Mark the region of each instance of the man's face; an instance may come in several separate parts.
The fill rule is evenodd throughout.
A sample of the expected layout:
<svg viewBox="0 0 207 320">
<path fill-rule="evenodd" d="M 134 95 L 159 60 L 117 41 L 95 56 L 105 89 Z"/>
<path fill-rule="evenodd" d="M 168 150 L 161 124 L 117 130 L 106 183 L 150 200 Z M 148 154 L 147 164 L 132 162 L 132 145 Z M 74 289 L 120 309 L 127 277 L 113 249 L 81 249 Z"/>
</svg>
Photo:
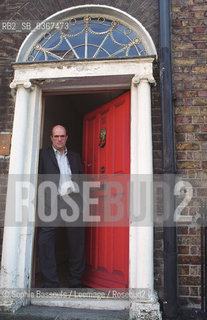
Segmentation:
<svg viewBox="0 0 207 320">
<path fill-rule="evenodd" d="M 53 128 L 51 138 L 52 144 L 54 148 L 61 152 L 62 151 L 64 151 L 68 137 L 66 134 L 66 131 L 64 127 L 58 125 Z"/>
</svg>

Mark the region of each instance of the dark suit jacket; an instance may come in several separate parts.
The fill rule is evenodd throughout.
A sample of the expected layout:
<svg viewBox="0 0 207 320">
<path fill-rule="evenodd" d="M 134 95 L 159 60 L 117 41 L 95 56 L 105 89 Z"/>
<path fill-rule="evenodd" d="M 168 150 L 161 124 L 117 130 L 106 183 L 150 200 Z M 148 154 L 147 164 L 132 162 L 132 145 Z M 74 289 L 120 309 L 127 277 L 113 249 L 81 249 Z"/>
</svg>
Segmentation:
<svg viewBox="0 0 207 320">
<path fill-rule="evenodd" d="M 60 174 L 60 173 L 56 157 L 54 151 L 52 147 L 51 147 L 47 149 L 42 149 L 40 150 L 39 159 L 39 174 L 44 174 L 48 175 L 55 174 Z M 78 154 L 74 152 L 68 151 L 67 155 L 69 162 L 72 174 L 83 174 L 83 170 L 80 157 L 79 154 Z"/>
<path fill-rule="evenodd" d="M 39 177 L 38 182 L 40 187 L 41 182 L 53 182 L 56 186 L 56 192 L 58 188 L 60 176 L 60 172 L 55 154 L 55 153 L 52 147 L 46 149 L 41 149 L 39 155 L 39 171 L 38 169 Z M 82 196 L 82 192 L 83 170 L 79 154 L 70 151 L 69 150 L 67 154 L 72 174 L 72 180 L 78 184 L 80 193 L 76 194 L 78 198 L 77 200 L 80 206 Z M 55 193 L 51 194 L 50 188 L 46 188 L 43 190 L 39 188 L 38 196 L 38 200 L 45 198 L 44 199 L 44 205 L 45 203 L 44 211 L 50 213 L 53 203 L 51 196 Z"/>
</svg>

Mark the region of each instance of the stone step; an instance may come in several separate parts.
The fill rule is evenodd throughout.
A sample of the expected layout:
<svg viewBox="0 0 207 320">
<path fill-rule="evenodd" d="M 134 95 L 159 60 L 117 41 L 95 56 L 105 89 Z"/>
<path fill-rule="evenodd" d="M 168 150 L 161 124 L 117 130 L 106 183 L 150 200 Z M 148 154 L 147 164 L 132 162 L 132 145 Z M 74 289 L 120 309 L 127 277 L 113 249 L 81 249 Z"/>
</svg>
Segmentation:
<svg viewBox="0 0 207 320">
<path fill-rule="evenodd" d="M 34 306 L 30 305 L 25 307 L 20 308 L 16 313 L 6 313 L 0 312 L 0 320 L 98 320 L 129 320 L 129 312 L 124 310 L 120 311 L 90 310 L 82 309 L 66 308 L 58 307 L 54 307 Z"/>
</svg>

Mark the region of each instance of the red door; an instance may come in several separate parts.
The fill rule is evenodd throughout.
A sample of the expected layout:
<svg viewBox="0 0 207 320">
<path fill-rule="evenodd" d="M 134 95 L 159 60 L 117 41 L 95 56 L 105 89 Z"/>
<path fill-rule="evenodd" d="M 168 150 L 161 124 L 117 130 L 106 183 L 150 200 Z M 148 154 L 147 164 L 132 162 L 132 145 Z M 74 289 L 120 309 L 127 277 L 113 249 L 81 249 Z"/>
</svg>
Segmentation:
<svg viewBox="0 0 207 320">
<path fill-rule="evenodd" d="M 122 201 L 123 217 L 119 223 L 115 222 L 104 226 L 91 226 L 86 228 L 86 270 L 84 278 L 84 284 L 96 288 L 124 288 L 128 287 L 129 251 L 129 229 L 128 225 L 129 202 L 128 181 L 130 169 L 130 92 L 126 92 L 117 98 L 89 113 L 84 118 L 83 141 L 83 154 L 84 172 L 88 174 L 94 174 L 99 177 L 102 186 L 106 183 L 110 181 L 120 181 L 122 187 L 119 191 L 111 189 L 112 195 L 114 191 Z M 96 193 L 100 204 L 91 206 L 92 214 L 100 215 L 109 195 L 101 186 Z M 115 215 L 120 213 L 119 208 L 116 204 L 110 206 Z M 100 139 L 100 131 L 103 135 Z"/>
</svg>

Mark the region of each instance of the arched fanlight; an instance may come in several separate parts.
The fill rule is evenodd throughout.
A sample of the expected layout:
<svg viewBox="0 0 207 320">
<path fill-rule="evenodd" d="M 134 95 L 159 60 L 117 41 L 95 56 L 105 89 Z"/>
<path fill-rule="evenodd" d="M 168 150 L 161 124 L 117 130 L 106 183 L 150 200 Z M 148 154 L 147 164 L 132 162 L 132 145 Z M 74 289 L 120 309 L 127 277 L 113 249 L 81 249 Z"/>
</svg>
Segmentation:
<svg viewBox="0 0 207 320">
<path fill-rule="evenodd" d="M 49 32 L 45 33 L 41 40 L 37 43 L 28 58 L 28 61 L 46 61 L 57 60 L 80 59 L 112 58 L 125 57 L 146 56 L 147 54 L 145 49 L 142 43 L 136 34 L 128 27 L 115 20 L 110 20 L 103 17 L 94 17 L 87 16 L 79 18 L 74 18 L 61 22 L 54 22 L 54 28 Z"/>
<path fill-rule="evenodd" d="M 138 21 L 122 11 L 108 6 L 86 5 L 71 8 L 58 12 L 47 19 L 37 26 L 25 40 L 21 47 L 17 58 L 17 62 L 35 62 L 89 59 L 106 59 L 135 57 L 152 55 L 156 55 L 156 50 L 150 36 L 143 26 Z"/>
</svg>

